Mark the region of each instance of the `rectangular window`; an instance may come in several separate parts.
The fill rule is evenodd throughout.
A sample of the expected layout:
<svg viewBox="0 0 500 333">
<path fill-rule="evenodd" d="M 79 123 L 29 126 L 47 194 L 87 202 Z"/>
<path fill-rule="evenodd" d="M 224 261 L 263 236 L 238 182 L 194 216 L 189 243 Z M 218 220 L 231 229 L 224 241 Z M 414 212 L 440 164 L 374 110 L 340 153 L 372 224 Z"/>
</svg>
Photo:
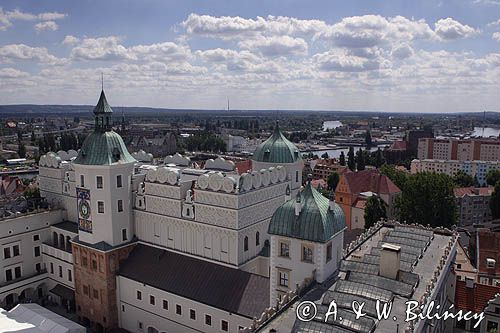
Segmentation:
<svg viewBox="0 0 500 333">
<path fill-rule="evenodd" d="M 155 305 L 155 297 L 152 295 L 150 295 L 150 303 L 151 305 Z"/>
<path fill-rule="evenodd" d="M 126 241 L 127 239 L 127 229 L 122 229 L 122 241 Z"/>
<path fill-rule="evenodd" d="M 54 267 L 53 263 L 50 263 L 50 273 L 53 274 L 54 274 Z"/>
<path fill-rule="evenodd" d="M 205 324 L 209 326 L 213 325 L 212 324 L 212 317 L 210 315 L 206 314 L 205 317 Z"/>
<path fill-rule="evenodd" d="M 167 300 L 163 300 L 163 308 L 164 310 L 168 310 L 168 301 Z"/>
<path fill-rule="evenodd" d="M 117 188 L 121 188 L 122 186 L 122 177 L 121 175 L 117 175 L 116 182 L 117 180 Z"/>
<path fill-rule="evenodd" d="M 302 245 L 302 261 L 309 262 L 313 263 L 313 250 L 311 247 L 304 245 Z"/>
<path fill-rule="evenodd" d="M 82 257 L 82 265 L 85 267 L 87 267 L 88 261 L 87 262 L 87 257 Z"/>
<path fill-rule="evenodd" d="M 288 272 L 279 271 L 279 285 L 284 287 L 288 287 L 289 285 L 289 279 Z"/>
<path fill-rule="evenodd" d="M 89 287 L 86 285 L 83 286 L 83 291 L 84 295 L 88 295 L 89 293 Z"/>
<path fill-rule="evenodd" d="M 72 272 L 69 268 L 68 270 L 68 281 L 71 282 L 72 280 Z"/>
<path fill-rule="evenodd" d="M 326 257 L 326 262 L 329 262 L 332 258 L 332 245 L 331 243 L 327 245 L 327 247 L 326 252 L 327 250 Z"/>
<path fill-rule="evenodd" d="M 81 187 L 85 187 L 84 175 L 80 175 L 80 185 Z"/>
<path fill-rule="evenodd" d="M 95 299 L 99 299 L 99 295 L 98 290 L 94 289 L 93 290 L 93 298 Z"/>
<path fill-rule="evenodd" d="M 97 260 L 93 259 L 92 262 L 92 268 L 93 270 L 97 270 Z"/>
<path fill-rule="evenodd" d="M 35 257 L 39 257 L 40 255 L 40 247 L 38 246 L 37 245 L 34 249 L 34 255 Z"/>
<path fill-rule="evenodd" d="M 190 319 L 195 320 L 196 320 L 196 314 L 195 310 L 191 309 L 190 310 Z"/>
<path fill-rule="evenodd" d="M 141 291 L 137 291 L 136 296 L 137 294 L 137 299 L 140 300 L 142 300 L 142 295 Z"/>
<path fill-rule="evenodd" d="M 280 242 L 280 256 L 283 257 L 289 257 L 289 244 L 284 242 Z"/>
<path fill-rule="evenodd" d="M 14 271 L 15 273 L 15 277 L 16 279 L 21 278 L 21 267 L 17 266 L 19 267 L 15 267 Z"/>
<path fill-rule="evenodd" d="M 5 247 L 4 250 L 4 259 L 7 259 L 11 257 L 10 247 Z"/>
<path fill-rule="evenodd" d="M 122 212 L 123 210 L 123 200 L 118 200 L 117 202 L 117 206 L 118 212 Z"/>
<path fill-rule="evenodd" d="M 38 262 L 35 266 L 36 273 L 37 272 L 41 272 L 41 264 L 39 263 Z"/>
<path fill-rule="evenodd" d="M 103 187 L 103 177 L 101 176 L 96 176 L 96 185 L 97 189 L 102 189 Z"/>
<path fill-rule="evenodd" d="M 62 266 L 59 266 L 59 277 L 62 278 L 63 277 L 63 273 Z"/>
<path fill-rule="evenodd" d="M 12 270 L 10 269 L 8 269 L 5 271 L 6 281 L 11 281 L 13 278 L 12 274 Z"/>
<path fill-rule="evenodd" d="M 104 212 L 104 203 L 105 202 L 101 201 L 96 202 L 98 203 L 98 213 L 99 213 L 103 214 Z"/>
<path fill-rule="evenodd" d="M 178 315 L 182 315 L 182 310 L 181 305 L 177 304 L 176 307 L 176 314 Z"/>
<path fill-rule="evenodd" d="M 20 250 L 19 245 L 14 245 L 13 248 L 13 256 L 19 256 L 20 254 Z"/>
<path fill-rule="evenodd" d="M 222 320 L 221 323 L 221 329 L 222 331 L 226 331 L 227 333 L 228 329 L 228 322 L 224 320 Z"/>
<path fill-rule="evenodd" d="M 37 234 L 35 235 L 33 235 L 33 241 L 35 242 L 40 240 L 40 236 Z"/>
</svg>

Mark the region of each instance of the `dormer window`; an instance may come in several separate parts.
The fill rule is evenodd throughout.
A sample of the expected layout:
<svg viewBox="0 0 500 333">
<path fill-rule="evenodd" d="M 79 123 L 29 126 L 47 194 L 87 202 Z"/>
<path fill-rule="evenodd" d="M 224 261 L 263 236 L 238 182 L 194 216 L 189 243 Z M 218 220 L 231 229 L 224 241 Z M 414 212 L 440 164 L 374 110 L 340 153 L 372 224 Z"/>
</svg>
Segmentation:
<svg viewBox="0 0 500 333">
<path fill-rule="evenodd" d="M 495 268 L 496 262 L 495 260 L 491 258 L 487 258 L 486 261 L 488 269 L 489 268 Z"/>
</svg>

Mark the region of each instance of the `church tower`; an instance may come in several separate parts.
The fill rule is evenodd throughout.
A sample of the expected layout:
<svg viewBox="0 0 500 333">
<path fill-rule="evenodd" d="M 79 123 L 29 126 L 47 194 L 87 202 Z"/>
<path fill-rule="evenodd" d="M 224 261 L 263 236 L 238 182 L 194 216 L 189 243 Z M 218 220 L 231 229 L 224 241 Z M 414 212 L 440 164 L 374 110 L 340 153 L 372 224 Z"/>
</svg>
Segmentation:
<svg viewBox="0 0 500 333">
<path fill-rule="evenodd" d="M 106 99 L 103 89 L 94 111 L 94 130 L 85 140 L 73 164 L 75 172 L 78 216 L 78 236 L 73 243 L 73 253 L 75 269 L 75 297 L 78 315 L 83 322 L 91 325 L 98 330 L 117 326 L 116 285 L 115 275 L 119 267 L 119 262 L 126 258 L 132 249 L 134 231 L 132 213 L 132 199 L 131 180 L 136 160 L 129 154 L 121 136 L 112 129 L 111 117 L 113 112 Z"/>
</svg>

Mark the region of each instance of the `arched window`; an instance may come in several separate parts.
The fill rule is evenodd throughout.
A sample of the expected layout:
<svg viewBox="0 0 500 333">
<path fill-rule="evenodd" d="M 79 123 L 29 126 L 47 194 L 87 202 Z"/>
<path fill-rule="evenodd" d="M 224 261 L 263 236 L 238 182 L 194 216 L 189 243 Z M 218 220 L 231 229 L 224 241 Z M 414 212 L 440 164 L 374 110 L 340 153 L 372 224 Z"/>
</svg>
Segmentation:
<svg viewBox="0 0 500 333">
<path fill-rule="evenodd" d="M 58 234 L 55 232 L 53 232 L 53 245 L 54 247 L 58 247 Z"/>
<path fill-rule="evenodd" d="M 248 236 L 245 236 L 244 241 L 244 250 L 245 252 L 248 251 Z"/>
<path fill-rule="evenodd" d="M 260 244 L 260 234 L 257 230 L 256 235 L 256 246 L 259 246 Z"/>
<path fill-rule="evenodd" d="M 61 249 L 65 249 L 65 238 L 63 234 L 60 234 L 59 237 L 59 246 Z"/>
</svg>

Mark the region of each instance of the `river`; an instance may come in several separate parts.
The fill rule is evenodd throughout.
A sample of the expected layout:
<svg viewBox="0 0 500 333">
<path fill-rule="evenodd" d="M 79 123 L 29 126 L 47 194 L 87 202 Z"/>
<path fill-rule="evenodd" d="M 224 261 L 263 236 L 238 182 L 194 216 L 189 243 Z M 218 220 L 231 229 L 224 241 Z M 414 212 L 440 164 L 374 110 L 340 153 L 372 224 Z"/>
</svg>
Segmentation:
<svg viewBox="0 0 500 333">
<path fill-rule="evenodd" d="M 342 123 L 339 121 L 324 121 L 323 124 L 323 131 L 326 131 L 330 129 L 334 129 L 342 126 Z"/>
<path fill-rule="evenodd" d="M 484 135 L 483 132 L 483 127 L 474 127 L 474 131 L 472 132 L 471 136 L 482 137 L 488 138 L 489 137 L 499 137 L 500 133 L 500 129 L 498 128 L 485 127 L 484 130 Z"/>
</svg>

